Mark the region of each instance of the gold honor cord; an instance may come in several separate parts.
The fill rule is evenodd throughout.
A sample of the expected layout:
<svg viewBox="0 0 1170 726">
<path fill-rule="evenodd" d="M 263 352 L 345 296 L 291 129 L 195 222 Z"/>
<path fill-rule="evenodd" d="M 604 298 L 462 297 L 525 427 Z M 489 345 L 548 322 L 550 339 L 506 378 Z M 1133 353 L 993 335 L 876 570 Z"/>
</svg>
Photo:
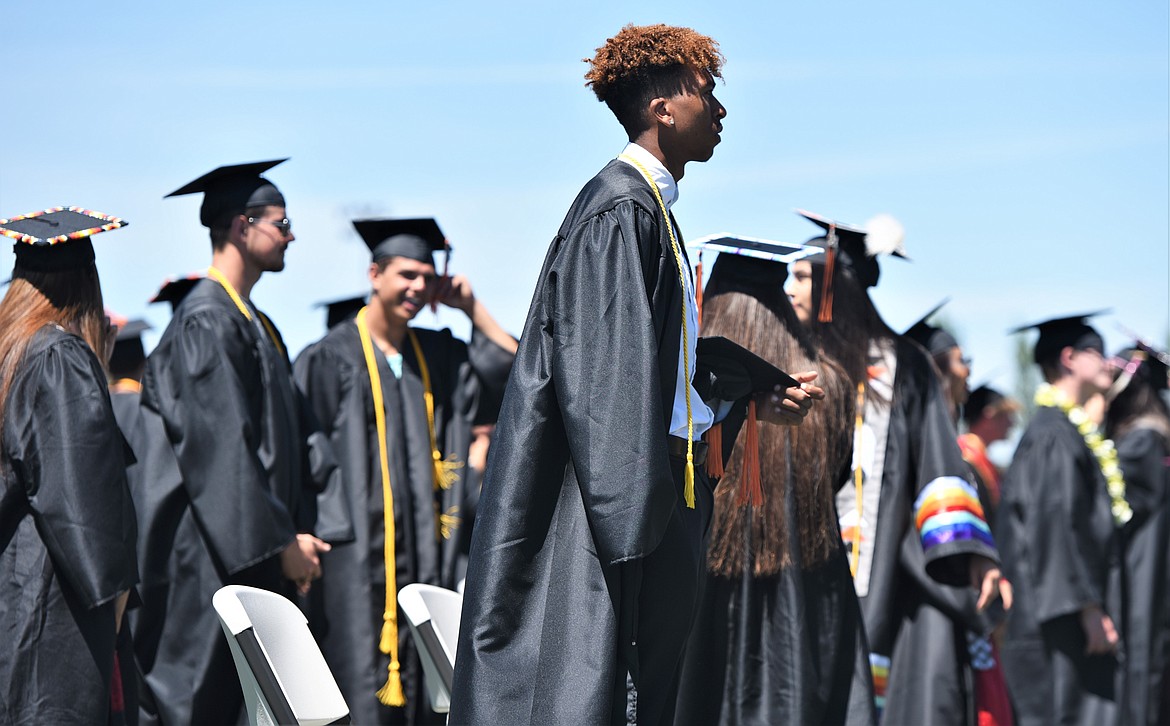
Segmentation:
<svg viewBox="0 0 1170 726">
<path fill-rule="evenodd" d="M 862 536 L 863 490 L 863 471 L 859 461 L 854 471 L 854 475 L 857 521 L 857 530 L 852 549 L 850 566 L 851 576 L 855 578 L 858 570 Z M 860 458 L 861 440 L 863 428 L 863 418 L 866 386 L 865 381 L 857 384 L 855 423 L 855 441 L 854 446 Z"/>
<path fill-rule="evenodd" d="M 238 293 L 221 271 L 212 266 L 208 268 L 208 276 L 216 280 L 225 290 L 234 303 L 247 320 L 252 321 L 252 316 Z M 263 313 L 259 313 L 261 322 L 269 337 L 283 359 L 285 351 L 268 319 Z"/>
<path fill-rule="evenodd" d="M 626 154 L 621 154 L 620 158 L 633 164 L 645 177 L 657 201 L 667 227 L 680 278 L 682 305 L 682 333 L 684 376 L 690 376 L 688 333 L 686 323 L 687 315 L 687 287 L 682 256 L 669 215 L 660 192 L 649 171 L 635 158 Z M 687 451 L 685 473 L 684 499 L 688 508 L 695 509 L 693 450 L 693 422 L 690 380 L 685 380 L 684 385 L 685 399 L 687 415 Z"/>
<path fill-rule="evenodd" d="M 387 706 L 403 706 L 406 702 L 401 683 L 398 650 L 397 601 L 394 511 L 389 469 L 385 414 L 381 383 L 373 346 L 366 322 L 366 306 L 356 314 L 355 323 L 358 329 L 371 386 L 379 451 L 383 500 L 383 513 L 385 537 L 384 552 L 386 583 L 385 604 L 379 648 L 382 653 L 390 656 L 387 682 L 376 694 L 378 701 Z"/>
<path fill-rule="evenodd" d="M 436 490 L 445 490 L 450 489 L 457 479 L 456 471 L 464 465 L 452 456 L 445 461 L 437 445 L 435 428 L 434 409 L 434 397 L 427 363 L 420 344 L 414 331 L 407 327 L 407 333 L 420 369 L 420 374 L 423 384 L 431 451 L 434 470 L 434 486 Z"/>
</svg>

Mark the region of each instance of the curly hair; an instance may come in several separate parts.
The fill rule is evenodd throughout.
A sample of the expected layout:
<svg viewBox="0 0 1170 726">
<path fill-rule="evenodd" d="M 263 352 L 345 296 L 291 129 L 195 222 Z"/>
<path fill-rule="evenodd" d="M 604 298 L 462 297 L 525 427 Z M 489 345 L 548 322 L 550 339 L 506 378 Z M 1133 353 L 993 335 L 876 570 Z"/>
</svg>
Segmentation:
<svg viewBox="0 0 1170 726">
<path fill-rule="evenodd" d="M 645 106 L 653 98 L 674 96 L 682 92 L 693 79 L 692 69 L 706 70 L 714 77 L 722 78 L 721 69 L 725 61 L 716 41 L 689 28 L 664 25 L 637 26 L 630 24 L 596 50 L 595 57 L 583 60 L 591 66 L 585 75 L 586 85 L 591 87 L 599 101 L 605 102 L 625 129 L 632 135 L 645 129 L 648 124 L 642 113 Z"/>
</svg>

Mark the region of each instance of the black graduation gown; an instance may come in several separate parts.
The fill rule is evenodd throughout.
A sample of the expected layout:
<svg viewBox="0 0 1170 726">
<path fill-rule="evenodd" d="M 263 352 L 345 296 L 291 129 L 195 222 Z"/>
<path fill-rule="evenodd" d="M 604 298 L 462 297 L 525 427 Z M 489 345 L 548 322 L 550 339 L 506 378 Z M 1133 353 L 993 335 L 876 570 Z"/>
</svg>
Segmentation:
<svg viewBox="0 0 1170 726">
<path fill-rule="evenodd" d="M 502 406 L 473 532 L 457 657 L 450 724 L 599 723 L 624 718 L 626 672 L 639 690 L 638 717 L 641 723 L 670 719 L 674 704 L 673 680 L 694 615 L 701 561 L 700 540 L 710 516 L 712 496 L 701 467 L 696 467 L 696 508 L 682 507 L 681 468 L 668 453 L 668 433 L 680 351 L 682 290 L 667 227 L 651 189 L 637 169 L 615 159 L 579 193 L 551 245 L 538 281 Z"/>
<path fill-rule="evenodd" d="M 802 564 L 799 530 L 795 523 L 789 525 L 787 550 L 793 561 L 772 577 L 753 576 L 751 558 L 746 559 L 744 575 L 732 579 L 706 572 L 699 614 L 687 648 L 675 722 L 697 726 L 744 724 L 841 724 L 852 711 L 858 724 L 866 721 L 860 714 L 869 713 L 869 723 L 877 723 L 869 677 L 869 651 L 845 551 L 842 546 L 827 560 L 811 567 Z M 785 512 L 797 512 L 792 482 L 786 488 Z M 744 527 L 744 549 L 752 552 L 751 527 Z"/>
<path fill-rule="evenodd" d="M 348 704 L 354 723 L 416 722 L 436 719 L 425 694 L 420 667 L 404 616 L 399 617 L 400 664 L 407 705 L 403 710 L 383 707 L 374 695 L 386 681 L 389 658 L 378 650 L 385 600 L 383 495 L 370 380 L 357 326 L 349 319 L 331 329 L 323 339 L 304 351 L 295 362 L 296 379 L 339 457 L 341 477 L 319 497 L 319 535 L 335 547 L 323 557 L 323 578 L 313 585 L 311 621 L 326 658 Z M 380 352 L 376 356 L 386 414 L 390 477 L 394 499 L 397 588 L 414 582 L 454 589 L 465 567 L 465 551 L 460 549 L 469 486 L 478 484 L 466 466 L 473 422 L 494 420 L 496 412 L 485 408 L 483 399 L 501 395 L 513 357 L 475 330 L 469 346 L 446 330 L 413 329 L 422 348 L 432 385 L 436 442 L 441 454 L 463 463 L 451 488 L 435 492 L 431 447 L 419 364 L 408 339 L 402 347 L 404 376 L 397 380 Z M 438 512 L 458 519 L 439 527 Z"/>
<path fill-rule="evenodd" d="M 1119 628 L 1125 645 L 1125 686 L 1124 711 L 1118 722 L 1139 726 L 1160 724 L 1170 720 L 1170 713 L 1160 713 L 1170 659 L 1170 602 L 1168 588 L 1170 554 L 1170 450 L 1162 433 L 1152 427 L 1135 427 L 1116 441 L 1120 466 L 1126 482 L 1126 497 L 1135 515 L 1120 531 L 1123 572 Z"/>
<path fill-rule="evenodd" d="M 126 482 L 124 444 L 114 420 L 104 374 L 95 356 L 81 339 L 51 325 L 35 333 L 13 382 L 4 414 L 0 468 L 0 632 L 4 633 L 0 654 L 0 722 L 21 724 L 104 723 L 108 715 L 115 642 L 115 597 L 137 583 L 134 512 Z"/>
<path fill-rule="evenodd" d="M 307 428 L 287 359 L 262 330 L 255 309 L 249 322 L 215 280 L 207 279 L 198 282 L 182 303 L 147 362 L 142 394 L 142 425 L 151 431 L 165 433 L 171 453 L 156 449 L 157 456 L 143 462 L 144 502 L 140 524 L 150 548 L 146 550 L 148 580 L 141 589 L 143 603 L 132 622 L 138 664 L 143 681 L 142 718 L 143 723 L 228 723 L 238 720 L 243 698 L 226 639 L 210 602 L 215 591 L 227 584 L 243 584 L 291 594 L 291 585 L 282 575 L 279 555 L 298 533 L 311 528 L 314 507 L 309 506 L 319 461 L 310 462 Z"/>
<path fill-rule="evenodd" d="M 884 698 L 879 705 L 880 718 L 887 723 L 962 723 L 967 709 L 961 695 L 962 664 L 967 661 L 965 638 L 937 607 L 943 602 L 936 599 L 933 607 L 924 607 L 932 598 L 921 585 L 939 583 L 953 587 L 946 599 L 975 601 L 959 588 L 968 587 L 968 556 L 977 554 L 998 562 L 999 554 L 989 541 L 958 528 L 950 538 L 949 526 L 934 527 L 929 519 L 919 528 L 919 515 L 930 516 L 929 495 L 953 493 L 959 485 L 971 486 L 941 386 L 924 350 L 901 336 L 895 340 L 896 365 L 868 592 L 859 599 L 872 656 L 889 664 Z M 867 722 L 872 716 L 864 711 L 849 713 L 850 723 Z M 975 518 L 977 513 L 969 510 L 965 514 Z"/>
<path fill-rule="evenodd" d="M 1004 571 L 1014 588 L 1014 604 L 1008 616 L 1002 655 L 1005 673 L 1020 726 L 1047 724 L 1107 724 L 1113 721 L 1115 662 L 1114 656 L 1087 656 L 1078 612 L 1091 602 L 1106 607 L 1114 528 L 1106 484 L 1097 461 L 1078 431 L 1059 408 L 1040 407 L 1025 432 L 1005 476 L 996 532 L 1004 559 Z"/>
</svg>

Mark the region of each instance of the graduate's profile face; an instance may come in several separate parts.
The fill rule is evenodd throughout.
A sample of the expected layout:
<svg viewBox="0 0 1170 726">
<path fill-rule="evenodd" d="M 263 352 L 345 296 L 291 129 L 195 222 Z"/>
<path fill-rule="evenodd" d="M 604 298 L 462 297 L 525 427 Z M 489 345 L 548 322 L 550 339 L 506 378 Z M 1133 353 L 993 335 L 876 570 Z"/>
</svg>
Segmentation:
<svg viewBox="0 0 1170 726">
<path fill-rule="evenodd" d="M 279 272 L 285 268 L 285 253 L 288 246 L 295 238 L 287 222 L 285 207 L 269 206 L 259 217 L 243 218 L 245 222 L 241 230 L 244 246 L 248 254 L 263 272 Z"/>
<path fill-rule="evenodd" d="M 437 279 L 434 265 L 400 256 L 392 258 L 383 266 L 376 263 L 370 266 L 369 274 L 374 297 L 381 303 L 388 314 L 401 320 L 410 321 L 430 301 L 436 288 Z"/>
<path fill-rule="evenodd" d="M 692 81 L 685 84 L 681 92 L 666 100 L 670 118 L 667 134 L 661 141 L 676 147 L 683 161 L 706 161 L 710 159 L 716 145 L 721 142 L 722 120 L 726 115 L 726 109 L 714 95 L 715 83 L 713 76 L 705 70 L 695 69 Z"/>
<path fill-rule="evenodd" d="M 1094 348 L 1079 350 L 1067 347 L 1066 365 L 1084 386 L 1095 392 L 1104 392 L 1112 386 L 1112 375 L 1107 361 L 1102 352 Z"/>
<path fill-rule="evenodd" d="M 802 260 L 793 263 L 790 272 L 785 289 L 799 321 L 804 325 L 810 325 L 813 319 L 812 308 L 813 287 L 812 280 L 812 266 L 810 262 Z"/>
</svg>

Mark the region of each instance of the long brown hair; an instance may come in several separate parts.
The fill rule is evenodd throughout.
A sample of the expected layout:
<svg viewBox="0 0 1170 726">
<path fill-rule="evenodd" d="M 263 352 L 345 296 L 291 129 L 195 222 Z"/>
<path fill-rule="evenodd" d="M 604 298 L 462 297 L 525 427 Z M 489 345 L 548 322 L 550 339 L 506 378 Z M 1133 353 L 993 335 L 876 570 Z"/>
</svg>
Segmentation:
<svg viewBox="0 0 1170 726">
<path fill-rule="evenodd" d="M 867 381 L 868 346 L 871 339 L 897 337 L 880 317 L 867 291 L 848 267 L 837 265 L 833 275 L 833 313 L 831 322 L 819 322 L 814 318 L 809 327 L 815 342 L 826 354 L 844 367 L 854 386 Z M 823 291 L 824 264 L 812 262 L 812 310 L 819 310 Z"/>
<path fill-rule="evenodd" d="M 776 263 L 744 258 L 718 259 L 704 297 L 703 334 L 725 336 L 786 371 L 818 370 L 818 384 L 826 391 L 825 401 L 818 402 L 798 428 L 759 422 L 759 460 L 764 500 L 763 507 L 746 507 L 737 502 L 745 436 L 738 437 L 723 480 L 717 490 L 708 566 L 711 572 L 725 576 L 769 576 L 791 566 L 810 568 L 826 561 L 841 543 L 833 502 L 836 483 L 849 463 L 854 396 L 844 368 L 818 353 L 800 324 L 782 287 L 787 268 Z M 788 512 L 787 501 L 796 509 Z M 750 552 L 744 545 L 750 539 Z"/>
<path fill-rule="evenodd" d="M 31 339 L 45 325 L 56 324 L 81 336 L 103 364 L 109 332 L 96 266 L 90 265 L 83 268 L 49 272 L 15 268 L 12 281 L 0 305 L 0 423 L 3 419 L 8 396 Z"/>
</svg>

